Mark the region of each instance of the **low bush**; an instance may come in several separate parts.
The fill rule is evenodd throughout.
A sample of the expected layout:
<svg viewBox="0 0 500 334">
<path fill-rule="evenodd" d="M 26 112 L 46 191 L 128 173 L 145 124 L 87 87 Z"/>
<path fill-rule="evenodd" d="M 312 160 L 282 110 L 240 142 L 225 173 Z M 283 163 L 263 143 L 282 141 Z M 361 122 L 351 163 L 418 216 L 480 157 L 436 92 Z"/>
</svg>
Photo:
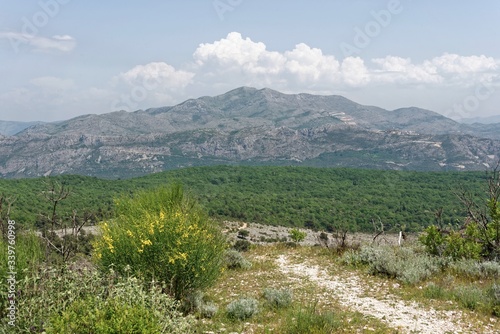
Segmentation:
<svg viewBox="0 0 500 334">
<path fill-rule="evenodd" d="M 234 249 L 240 252 L 244 252 L 248 251 L 251 247 L 251 242 L 250 242 L 246 240 L 237 240 L 232 247 Z"/>
<path fill-rule="evenodd" d="M 203 292 L 197 291 L 185 297 L 183 308 L 186 312 L 196 313 L 203 318 L 212 318 L 218 311 L 218 306 L 214 303 L 209 301 L 205 301 Z"/>
<path fill-rule="evenodd" d="M 50 324 L 46 331 L 47 334 L 71 333 L 73 334 L 96 333 L 102 334 L 109 333 L 138 333 L 152 334 L 159 333 L 162 329 L 157 318 L 151 315 L 149 310 L 144 306 L 123 303 L 113 299 L 99 300 L 91 297 L 89 298 L 75 301 L 65 310 L 60 314 L 53 315 L 50 320 Z"/>
<path fill-rule="evenodd" d="M 250 232 L 247 230 L 242 229 L 244 230 L 239 230 L 238 233 L 238 237 L 245 239 L 250 235 Z"/>
<path fill-rule="evenodd" d="M 206 318 L 213 318 L 216 314 L 218 311 L 218 307 L 215 303 L 211 302 L 205 302 L 200 306 L 199 311 L 199 313 L 201 317 Z"/>
<path fill-rule="evenodd" d="M 361 257 L 360 251 L 358 250 L 349 249 L 343 253 L 342 254 L 340 258 L 340 262 L 345 265 L 354 267 L 358 267 L 362 265 L 363 265 L 364 261 Z"/>
<path fill-rule="evenodd" d="M 163 287 L 152 285 L 148 290 L 140 279 L 132 277 L 124 278 L 118 277 L 114 271 L 103 274 L 93 268 L 72 270 L 62 268 L 42 268 L 31 273 L 18 283 L 19 295 L 17 299 L 17 315 L 16 324 L 14 328 L 2 321 L 0 328 L 0 332 L 17 333 L 45 332 L 50 333 L 142 333 L 134 330 L 136 325 L 140 325 L 153 334 L 157 328 L 164 329 L 171 334 L 192 333 L 194 326 L 194 319 L 190 317 L 184 317 L 178 309 L 178 302 L 162 292 Z"/>
<path fill-rule="evenodd" d="M 453 293 L 454 297 L 459 304 L 468 309 L 472 310 L 476 310 L 479 305 L 484 303 L 487 297 L 482 289 L 478 287 L 471 285 L 465 286 L 460 286 L 454 289 Z"/>
<path fill-rule="evenodd" d="M 292 240 L 292 241 L 297 243 L 301 242 L 306 238 L 307 234 L 306 232 L 298 230 L 299 229 L 294 228 L 290 230 L 290 235 L 289 235 Z"/>
<path fill-rule="evenodd" d="M 480 262 L 476 260 L 470 259 L 463 259 L 454 262 L 450 264 L 450 269 L 457 274 L 465 276 L 473 279 L 480 278 L 496 278 L 500 277 L 500 263 L 493 261 L 488 261 Z"/>
<path fill-rule="evenodd" d="M 318 312 L 315 305 L 304 308 L 302 307 L 291 313 L 291 317 L 286 322 L 284 326 L 284 332 L 288 334 L 304 334 L 302 333 L 315 334 L 334 333 L 341 328 L 341 323 L 332 312 L 326 312 L 322 313 Z"/>
<path fill-rule="evenodd" d="M 241 253 L 235 250 L 230 249 L 226 251 L 225 258 L 225 262 L 228 269 L 248 269 L 252 266 L 251 262 L 246 259 Z"/>
<path fill-rule="evenodd" d="M 442 270 L 443 263 L 438 259 L 421 252 L 417 248 L 407 247 L 375 246 L 362 246 L 359 252 L 359 258 L 351 254 L 344 257 L 344 261 L 349 261 L 353 263 L 360 263 L 368 266 L 370 273 L 375 274 L 385 275 L 389 277 L 394 278 L 406 284 L 415 284 L 428 278 L 432 275 Z"/>
<path fill-rule="evenodd" d="M 444 288 L 436 284 L 431 282 L 425 287 L 423 292 L 425 297 L 431 299 L 441 299 L 445 298 L 446 294 L 446 292 Z"/>
<path fill-rule="evenodd" d="M 285 288 L 281 289 L 267 288 L 263 290 L 263 295 L 269 305 L 274 308 L 284 308 L 290 306 L 293 300 L 293 292 L 289 289 Z"/>
<path fill-rule="evenodd" d="M 241 298 L 234 301 L 229 304 L 226 309 L 227 315 L 229 319 L 236 320 L 244 320 L 250 318 L 258 312 L 258 301 L 253 298 Z"/>
<path fill-rule="evenodd" d="M 488 295 L 491 301 L 491 306 L 492 314 L 498 317 L 500 317 L 500 284 L 494 283 L 491 287 L 488 292 Z"/>
</svg>

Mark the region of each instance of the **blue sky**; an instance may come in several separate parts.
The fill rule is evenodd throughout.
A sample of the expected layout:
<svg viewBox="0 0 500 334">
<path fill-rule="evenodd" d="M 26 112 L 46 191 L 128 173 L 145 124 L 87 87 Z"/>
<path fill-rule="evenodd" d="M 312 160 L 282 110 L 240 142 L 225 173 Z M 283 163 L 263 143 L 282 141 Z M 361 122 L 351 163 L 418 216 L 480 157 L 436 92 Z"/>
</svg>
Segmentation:
<svg viewBox="0 0 500 334">
<path fill-rule="evenodd" d="M 240 86 L 267 87 L 288 93 L 340 94 L 357 102 L 391 109 L 414 106 L 430 109 L 452 118 L 500 115 L 500 44 L 497 39 L 500 29 L 500 1 L 361 0 L 297 1 L 230 0 L 154 1 L 0 0 L 0 120 L 55 121 L 91 113 L 101 114 L 121 109 L 130 111 L 179 103 L 189 98 L 220 94 Z"/>
</svg>

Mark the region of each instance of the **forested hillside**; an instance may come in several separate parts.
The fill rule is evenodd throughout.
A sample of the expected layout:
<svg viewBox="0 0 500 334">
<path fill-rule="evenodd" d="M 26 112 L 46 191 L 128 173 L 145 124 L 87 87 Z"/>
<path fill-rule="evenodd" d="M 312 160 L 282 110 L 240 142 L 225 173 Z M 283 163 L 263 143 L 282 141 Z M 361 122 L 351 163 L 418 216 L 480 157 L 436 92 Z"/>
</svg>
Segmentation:
<svg viewBox="0 0 500 334">
<path fill-rule="evenodd" d="M 384 171 L 336 168 L 280 167 L 242 167 L 217 166 L 180 169 L 127 180 L 111 180 L 69 175 L 45 178 L 8 180 L 0 179 L 0 193 L 6 199 L 15 200 L 10 217 L 23 224 L 35 223 L 39 227 L 44 224 L 40 214 L 47 214 L 51 209 L 51 204 L 46 198 L 52 185 L 63 185 L 71 194 L 58 204 L 60 216 L 69 216 L 73 208 L 80 214 L 86 211 L 96 213 L 98 220 L 111 214 L 114 208 L 113 199 L 118 196 L 130 194 L 142 189 L 153 188 L 166 183 L 180 183 L 200 201 L 212 217 L 223 220 L 236 220 L 276 225 L 293 226 L 330 230 L 341 226 L 360 231 L 373 231 L 374 222 L 377 226 L 384 224 L 386 230 L 399 229 L 402 225 L 408 230 L 417 231 L 430 224 L 436 223 L 436 213 L 442 209 L 441 224 L 455 224 L 465 216 L 465 212 L 456 194 L 464 189 L 479 196 L 483 196 L 486 176 L 484 172 L 430 172 Z"/>
</svg>

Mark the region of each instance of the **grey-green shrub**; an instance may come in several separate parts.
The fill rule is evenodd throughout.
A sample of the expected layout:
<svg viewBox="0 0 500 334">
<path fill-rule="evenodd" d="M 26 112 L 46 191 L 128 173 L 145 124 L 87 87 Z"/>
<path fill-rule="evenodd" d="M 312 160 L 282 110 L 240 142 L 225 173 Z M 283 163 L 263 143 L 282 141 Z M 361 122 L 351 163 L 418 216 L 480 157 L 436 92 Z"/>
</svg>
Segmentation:
<svg viewBox="0 0 500 334">
<path fill-rule="evenodd" d="M 248 269 L 252 266 L 251 262 L 246 259 L 241 253 L 233 249 L 230 249 L 226 251 L 225 256 L 225 260 L 227 268 L 232 269 Z"/>
<path fill-rule="evenodd" d="M 441 270 L 442 266 L 441 260 L 422 252 L 415 248 L 407 247 L 375 246 L 362 246 L 359 252 L 359 261 L 368 266 L 370 273 L 375 274 L 382 274 L 396 279 L 406 284 L 415 284 L 430 277 Z"/>
<path fill-rule="evenodd" d="M 215 316 L 218 311 L 218 307 L 215 303 L 211 302 L 205 302 L 201 304 L 199 310 L 199 314 L 204 318 L 211 318 Z"/>
<path fill-rule="evenodd" d="M 194 321 L 193 317 L 184 317 L 178 309 L 178 302 L 160 291 L 165 287 L 153 285 L 149 290 L 142 281 L 133 277 L 123 278 L 117 277 L 115 272 L 111 271 L 105 274 L 91 268 L 87 269 L 73 270 L 57 268 L 40 268 L 18 282 L 18 288 L 21 292 L 17 300 L 17 319 L 15 328 L 9 328 L 2 318 L 0 325 L 0 334 L 4 329 L 11 333 L 50 332 L 54 333 L 77 332 L 75 328 L 71 328 L 71 323 L 78 323 L 84 328 L 88 327 L 93 321 L 103 327 L 116 328 L 114 322 L 118 317 L 114 320 L 106 316 L 108 314 L 129 312 L 130 316 L 123 321 L 130 321 L 129 325 L 133 326 L 133 322 L 142 323 L 145 328 L 166 328 L 168 333 L 193 333 Z M 126 327 L 128 332 L 134 327 Z M 145 318 L 146 312 L 150 318 Z"/>
<path fill-rule="evenodd" d="M 489 278 L 487 277 L 495 278 L 500 277 L 500 263 L 493 261 L 487 261 L 481 262 L 476 260 L 470 259 L 462 259 L 464 260 L 459 260 L 450 264 L 450 269 L 454 272 L 460 275 L 464 275 L 471 278 Z"/>
<path fill-rule="evenodd" d="M 228 304 L 226 310 L 228 318 L 235 320 L 244 320 L 250 318 L 258 312 L 258 301 L 253 298 L 240 298 Z"/>
<path fill-rule="evenodd" d="M 188 295 L 184 301 L 184 308 L 186 311 L 198 313 L 201 317 L 206 318 L 212 318 L 216 314 L 218 310 L 218 306 L 212 302 L 208 302 L 204 300 L 204 295 L 201 291 L 197 291 L 189 295 Z"/>
<path fill-rule="evenodd" d="M 283 308 L 287 307 L 292 304 L 293 298 L 293 293 L 289 288 L 278 289 L 270 288 L 266 288 L 263 292 L 263 296 L 270 305 L 275 308 Z"/>
</svg>

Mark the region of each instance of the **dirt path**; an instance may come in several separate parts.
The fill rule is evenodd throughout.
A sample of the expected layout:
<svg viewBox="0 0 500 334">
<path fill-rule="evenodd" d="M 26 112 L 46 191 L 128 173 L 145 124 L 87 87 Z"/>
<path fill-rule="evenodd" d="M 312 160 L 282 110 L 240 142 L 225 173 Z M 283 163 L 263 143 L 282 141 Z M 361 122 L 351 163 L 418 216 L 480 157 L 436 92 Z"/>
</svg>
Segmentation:
<svg viewBox="0 0 500 334">
<path fill-rule="evenodd" d="M 368 287 L 362 285 L 360 277 L 351 275 L 347 277 L 333 276 L 317 266 L 310 266 L 303 264 L 291 264 L 286 255 L 281 255 L 277 260 L 280 270 L 290 276 L 294 276 L 301 280 L 307 279 L 331 291 L 338 301 L 344 306 L 361 313 L 375 317 L 386 323 L 391 327 L 400 330 L 404 333 L 499 333 L 494 328 L 484 328 L 480 331 L 469 329 L 467 324 L 463 320 L 463 314 L 459 311 L 440 311 L 424 308 L 416 303 L 404 301 L 393 295 L 385 294 L 383 300 L 365 296 Z"/>
</svg>

